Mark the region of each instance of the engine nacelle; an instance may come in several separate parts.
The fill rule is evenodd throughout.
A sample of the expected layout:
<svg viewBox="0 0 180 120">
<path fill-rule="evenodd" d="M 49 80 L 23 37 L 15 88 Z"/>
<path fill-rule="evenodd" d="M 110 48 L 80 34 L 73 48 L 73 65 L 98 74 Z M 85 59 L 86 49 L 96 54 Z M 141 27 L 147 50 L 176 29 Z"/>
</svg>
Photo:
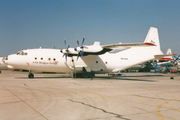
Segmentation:
<svg viewBox="0 0 180 120">
<path fill-rule="evenodd" d="M 94 42 L 94 44 L 89 46 L 84 45 L 80 47 L 74 48 L 74 50 L 78 52 L 82 51 L 85 52 L 94 53 L 102 51 L 104 49 L 100 46 L 100 42 Z"/>
<path fill-rule="evenodd" d="M 67 53 L 67 49 L 61 49 L 60 52 L 63 53 Z"/>
<path fill-rule="evenodd" d="M 61 49 L 60 52 L 64 54 L 66 53 L 73 54 L 77 54 L 79 53 L 72 48 L 67 48 L 69 49 Z"/>
</svg>

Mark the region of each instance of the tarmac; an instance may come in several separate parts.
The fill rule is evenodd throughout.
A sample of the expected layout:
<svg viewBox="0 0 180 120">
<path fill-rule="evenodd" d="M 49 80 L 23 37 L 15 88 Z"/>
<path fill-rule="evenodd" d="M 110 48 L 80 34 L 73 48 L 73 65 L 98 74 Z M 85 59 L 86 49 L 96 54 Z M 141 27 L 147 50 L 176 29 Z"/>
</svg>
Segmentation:
<svg viewBox="0 0 180 120">
<path fill-rule="evenodd" d="M 67 74 L 44 74 L 36 73 L 34 74 L 35 78 L 31 79 L 28 78 L 28 73 L 15 71 L 16 72 L 8 71 L 3 70 L 0 76 L 0 120 L 180 120 L 180 74 L 145 73 L 123 73 L 127 76 L 121 76 L 111 77 L 107 75 L 97 75 L 94 79 L 86 78 L 71 78 L 71 75 Z M 172 77 L 175 79 L 170 79 Z"/>
</svg>

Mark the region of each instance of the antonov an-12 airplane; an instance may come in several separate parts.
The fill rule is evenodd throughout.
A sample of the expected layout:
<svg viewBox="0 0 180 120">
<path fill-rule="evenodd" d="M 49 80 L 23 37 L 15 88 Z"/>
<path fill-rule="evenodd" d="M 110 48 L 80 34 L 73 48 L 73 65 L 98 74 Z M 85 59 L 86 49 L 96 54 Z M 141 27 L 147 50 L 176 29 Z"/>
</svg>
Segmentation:
<svg viewBox="0 0 180 120">
<path fill-rule="evenodd" d="M 102 74 L 120 71 L 150 60 L 157 59 L 164 57 L 164 56 L 160 48 L 160 45 L 158 33 L 158 28 L 151 27 L 145 39 L 144 43 L 124 44 L 120 43 L 118 44 L 104 45 L 100 46 L 100 42 L 96 42 L 91 46 L 83 45 L 84 41 L 83 37 L 82 45 L 76 48 L 69 48 L 69 46 L 65 49 L 60 50 L 58 49 L 29 49 L 20 51 L 16 54 L 9 55 L 2 60 L 9 68 L 24 69 L 29 70 L 28 78 L 34 78 L 33 71 L 47 72 L 68 73 L 73 73 L 73 77 L 93 77 L 97 74 Z M 122 50 L 116 53 L 112 53 L 109 51 L 115 51 L 117 50 Z M 79 41 L 77 41 L 77 42 L 79 46 Z M 66 45 L 66 40 L 65 43 Z"/>
</svg>

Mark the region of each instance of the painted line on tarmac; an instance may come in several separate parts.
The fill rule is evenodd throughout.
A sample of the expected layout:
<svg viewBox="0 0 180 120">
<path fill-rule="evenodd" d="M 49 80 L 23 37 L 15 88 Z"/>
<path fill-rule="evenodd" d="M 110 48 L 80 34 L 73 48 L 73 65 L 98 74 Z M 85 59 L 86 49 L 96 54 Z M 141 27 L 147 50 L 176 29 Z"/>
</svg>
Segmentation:
<svg viewBox="0 0 180 120">
<path fill-rule="evenodd" d="M 162 120 L 166 120 L 161 113 L 161 110 L 160 110 L 163 105 L 166 104 L 170 105 L 173 109 L 180 113 L 180 111 L 176 108 L 170 104 L 169 103 L 169 102 L 177 100 L 179 100 L 180 98 L 176 98 L 178 99 L 174 99 L 166 101 L 158 106 L 157 108 L 157 112 L 159 116 Z"/>
<path fill-rule="evenodd" d="M 180 113 L 180 111 L 172 105 L 168 103 L 171 101 L 179 100 L 180 98 L 176 98 L 176 99 L 165 101 L 163 102 L 165 103 L 160 104 L 157 108 L 157 113 L 159 117 L 163 120 L 166 120 L 161 113 L 161 110 L 160 110 L 163 105 L 166 104 L 170 105 L 172 108 Z M 144 85 L 145 84 L 142 84 L 144 88 L 145 88 L 149 91 L 151 92 L 156 96 L 161 99 L 162 99 L 159 95 L 155 93 Z M 139 80 L 138 83 L 140 83 Z"/>
<path fill-rule="evenodd" d="M 37 113 L 45 119 L 48 120 L 48 118 L 47 118 L 42 114 L 34 108 L 29 104 L 22 99 L 12 91 L 5 86 L 1 83 L 0 84 L 5 88 L 11 93 L 15 96 L 22 102 L 28 106 Z"/>
</svg>

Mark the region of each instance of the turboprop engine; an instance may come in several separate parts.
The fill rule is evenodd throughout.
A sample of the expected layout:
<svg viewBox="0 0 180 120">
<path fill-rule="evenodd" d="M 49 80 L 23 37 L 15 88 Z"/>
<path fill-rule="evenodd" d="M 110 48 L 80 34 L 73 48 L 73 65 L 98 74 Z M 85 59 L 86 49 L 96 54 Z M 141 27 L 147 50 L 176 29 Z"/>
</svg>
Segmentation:
<svg viewBox="0 0 180 120">
<path fill-rule="evenodd" d="M 103 50 L 104 49 L 100 46 L 100 42 L 94 42 L 94 44 L 89 46 L 85 45 L 83 45 L 85 39 L 84 37 L 81 45 L 81 46 L 74 48 L 74 50 L 78 52 L 77 59 L 78 59 L 80 55 L 83 59 L 83 56 L 88 55 L 93 55 L 97 54 Z M 79 46 L 79 42 L 77 39 L 77 43 Z"/>
<path fill-rule="evenodd" d="M 85 45 L 80 47 L 74 48 L 75 51 L 80 52 L 80 51 L 94 53 L 99 52 L 103 50 L 104 49 L 100 46 L 100 42 L 94 42 L 94 44 L 89 46 L 87 46 Z"/>
</svg>

